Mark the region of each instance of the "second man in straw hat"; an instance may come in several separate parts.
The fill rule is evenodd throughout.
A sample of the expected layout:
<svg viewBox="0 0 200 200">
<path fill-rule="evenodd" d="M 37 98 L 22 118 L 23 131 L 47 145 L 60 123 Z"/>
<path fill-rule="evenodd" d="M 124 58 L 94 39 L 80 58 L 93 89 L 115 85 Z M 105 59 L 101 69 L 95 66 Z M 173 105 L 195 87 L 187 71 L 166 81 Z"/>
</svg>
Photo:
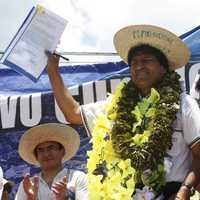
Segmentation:
<svg viewBox="0 0 200 200">
<path fill-rule="evenodd" d="M 29 163 L 40 167 L 42 172 L 38 175 L 31 178 L 27 174 L 24 178 L 19 187 L 18 191 L 14 200 L 67 200 L 71 199 L 74 195 L 70 196 L 71 194 L 75 193 L 75 200 L 87 200 L 87 184 L 86 177 L 85 173 L 80 171 L 63 168 L 63 162 L 68 160 L 74 156 L 79 148 L 80 142 L 79 134 L 75 130 L 69 126 L 61 124 L 53 123 L 48 123 L 50 124 L 45 124 L 34 127 L 25 132 L 23 136 L 21 137 L 19 145 L 19 153 L 22 159 Z"/>
</svg>

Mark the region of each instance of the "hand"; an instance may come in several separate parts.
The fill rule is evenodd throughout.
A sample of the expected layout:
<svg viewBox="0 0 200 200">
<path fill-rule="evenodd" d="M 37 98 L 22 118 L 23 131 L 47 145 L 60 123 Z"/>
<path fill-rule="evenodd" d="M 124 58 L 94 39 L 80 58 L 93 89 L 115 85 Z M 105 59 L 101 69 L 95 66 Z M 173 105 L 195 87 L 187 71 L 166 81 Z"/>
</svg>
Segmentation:
<svg viewBox="0 0 200 200">
<path fill-rule="evenodd" d="M 190 200 L 190 190 L 185 186 L 181 186 L 177 194 L 176 195 L 175 200 Z"/>
<path fill-rule="evenodd" d="M 53 54 L 48 51 L 45 52 L 48 57 L 47 68 L 48 72 L 49 70 L 53 70 L 58 69 L 59 61 L 60 57 L 57 55 Z"/>
<path fill-rule="evenodd" d="M 67 178 L 65 175 L 62 180 L 53 184 L 51 189 L 55 195 L 56 199 L 57 200 L 64 200 L 66 199 L 67 183 Z"/>
<path fill-rule="evenodd" d="M 35 176 L 31 181 L 30 178 L 29 174 L 27 174 L 24 176 L 23 183 L 23 187 L 26 194 L 27 194 L 28 200 L 37 200 L 38 193 L 39 183 L 39 177 Z"/>
</svg>

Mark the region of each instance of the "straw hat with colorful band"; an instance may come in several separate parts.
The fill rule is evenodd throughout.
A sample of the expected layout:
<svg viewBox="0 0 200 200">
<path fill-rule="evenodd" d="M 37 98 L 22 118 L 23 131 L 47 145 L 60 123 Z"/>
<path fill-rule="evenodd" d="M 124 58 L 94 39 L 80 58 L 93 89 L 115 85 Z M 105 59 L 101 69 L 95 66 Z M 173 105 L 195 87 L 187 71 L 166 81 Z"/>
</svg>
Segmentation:
<svg viewBox="0 0 200 200">
<path fill-rule="evenodd" d="M 37 126 L 36 126 L 26 131 L 22 136 L 19 143 L 19 148 L 18 146 L 19 153 L 22 159 L 31 164 L 40 166 L 34 154 L 34 151 L 37 145 L 43 143 L 43 142 L 54 141 L 59 143 L 62 144 L 65 149 L 65 155 L 62 160 L 63 162 L 70 159 L 70 158 L 74 156 L 79 148 L 80 144 L 80 139 L 79 135 L 76 131 L 76 130 L 67 125 L 55 123 L 49 123 Z"/>
<path fill-rule="evenodd" d="M 181 67 L 188 63 L 190 57 L 190 53 L 187 47 L 183 42 L 181 39 L 171 32 L 165 29 L 156 26 L 148 25 L 131 25 L 133 26 L 128 26 L 124 28 L 123 28 L 116 33 L 114 37 L 114 44 L 117 52 L 122 59 L 128 64 L 128 56 L 129 50 L 133 47 L 139 46 L 139 45 L 143 44 L 147 44 L 156 48 L 162 51 L 168 59 L 169 63 L 171 69 L 176 69 Z"/>
</svg>

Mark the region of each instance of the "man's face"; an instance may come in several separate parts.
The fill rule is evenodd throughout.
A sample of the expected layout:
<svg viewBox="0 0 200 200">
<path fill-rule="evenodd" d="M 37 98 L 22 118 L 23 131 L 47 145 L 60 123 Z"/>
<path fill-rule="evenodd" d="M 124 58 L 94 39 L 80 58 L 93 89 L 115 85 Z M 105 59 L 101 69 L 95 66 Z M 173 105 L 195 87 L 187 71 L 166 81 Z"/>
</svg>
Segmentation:
<svg viewBox="0 0 200 200">
<path fill-rule="evenodd" d="M 143 90 L 149 89 L 149 93 L 150 91 L 150 89 L 156 85 L 162 78 L 166 71 L 163 66 L 160 65 L 160 63 L 157 58 L 153 55 L 149 53 L 143 53 L 142 52 L 133 56 L 131 63 L 131 77 L 134 84 L 143 92 Z"/>
<path fill-rule="evenodd" d="M 37 161 L 39 162 L 40 166 L 43 170 L 48 169 L 54 169 L 59 168 L 62 164 L 62 159 L 65 154 L 65 151 L 63 147 L 62 149 L 58 142 L 49 141 L 49 142 L 40 143 L 36 148 L 35 150 L 36 156 Z"/>
</svg>

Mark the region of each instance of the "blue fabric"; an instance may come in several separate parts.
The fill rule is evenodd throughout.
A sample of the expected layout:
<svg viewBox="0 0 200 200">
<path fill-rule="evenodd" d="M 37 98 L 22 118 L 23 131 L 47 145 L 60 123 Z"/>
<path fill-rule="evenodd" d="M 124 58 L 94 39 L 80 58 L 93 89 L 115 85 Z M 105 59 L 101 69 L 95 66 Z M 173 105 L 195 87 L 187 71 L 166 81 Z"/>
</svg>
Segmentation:
<svg viewBox="0 0 200 200">
<path fill-rule="evenodd" d="M 195 27 L 195 28 L 180 36 L 181 39 L 185 42 L 189 49 L 191 53 L 191 55 L 190 62 L 193 63 L 199 63 L 200 61 L 200 26 L 199 26 Z"/>
<path fill-rule="evenodd" d="M 28 99 L 30 114 L 28 118 L 32 119 L 34 110 L 31 106 L 33 100 L 32 96 L 37 93 L 41 93 L 41 104 L 41 118 L 35 125 L 51 122 L 56 122 L 60 123 L 57 118 L 55 108 L 55 103 L 46 71 L 45 70 L 37 83 L 32 82 L 30 79 L 17 73 L 11 69 L 2 69 L 0 72 L 0 88 L 1 94 L 0 101 L 0 164 L 4 172 L 5 178 L 14 181 L 16 185 L 13 191 L 13 198 L 19 183 L 22 179 L 24 174 L 28 172 L 32 175 L 40 171 L 38 168 L 28 164 L 19 157 L 17 150 L 20 137 L 30 126 L 25 123 L 23 116 L 25 115 L 23 109 L 24 102 Z M 120 78 L 129 74 L 129 68 L 124 62 L 119 62 L 115 63 L 110 63 L 79 66 L 72 66 L 60 67 L 60 71 L 65 83 L 69 86 L 79 85 L 79 90 L 82 88 L 82 84 L 98 80 L 109 79 L 114 77 L 118 77 Z M 87 150 L 91 149 L 90 138 L 88 138 L 84 126 L 72 126 L 79 132 L 81 139 L 81 144 L 78 152 L 71 160 L 66 162 L 65 166 L 69 168 L 81 170 L 86 172 Z M 76 96 L 81 103 L 82 101 L 83 95 Z M 4 95 L 9 95 L 7 99 Z"/>
<path fill-rule="evenodd" d="M 92 81 L 97 80 L 107 79 L 114 76 L 119 76 L 124 75 L 129 73 L 129 67 L 123 62 L 117 62 L 115 63 L 96 64 L 90 65 L 84 65 L 64 66 L 59 68 L 63 78 L 66 85 L 70 86 L 75 85 L 79 85 L 88 82 Z M 40 92 L 47 92 L 51 91 L 51 87 L 49 81 L 48 76 L 46 71 L 43 72 L 39 80 L 35 83 L 28 78 L 16 72 L 11 69 L 0 69 L 0 94 L 9 94 L 7 95 L 16 94 L 20 94 Z"/>
</svg>

